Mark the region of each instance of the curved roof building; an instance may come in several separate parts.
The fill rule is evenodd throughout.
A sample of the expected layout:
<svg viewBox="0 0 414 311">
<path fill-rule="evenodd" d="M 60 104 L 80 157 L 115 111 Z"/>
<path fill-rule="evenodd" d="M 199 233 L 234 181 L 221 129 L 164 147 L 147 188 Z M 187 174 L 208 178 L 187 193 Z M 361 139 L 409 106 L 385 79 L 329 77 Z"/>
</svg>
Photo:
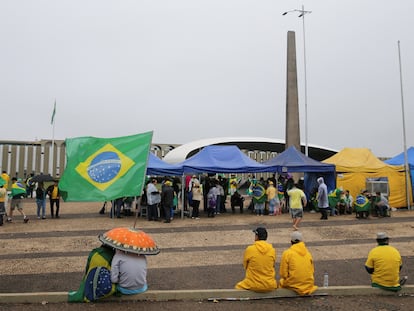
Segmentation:
<svg viewBox="0 0 414 311">
<path fill-rule="evenodd" d="M 222 137 L 218 138 L 211 138 L 194 141 L 180 146 L 172 150 L 166 154 L 163 160 L 169 163 L 178 163 L 190 157 L 195 154 L 201 149 L 206 146 L 213 145 L 234 145 L 238 146 L 240 150 L 249 151 L 279 153 L 283 152 L 285 149 L 285 143 L 283 140 L 263 137 Z M 337 151 L 319 146 L 309 145 L 308 147 L 309 157 L 319 161 L 326 159 L 337 153 Z M 304 146 L 301 146 L 302 152 L 304 152 Z"/>
</svg>

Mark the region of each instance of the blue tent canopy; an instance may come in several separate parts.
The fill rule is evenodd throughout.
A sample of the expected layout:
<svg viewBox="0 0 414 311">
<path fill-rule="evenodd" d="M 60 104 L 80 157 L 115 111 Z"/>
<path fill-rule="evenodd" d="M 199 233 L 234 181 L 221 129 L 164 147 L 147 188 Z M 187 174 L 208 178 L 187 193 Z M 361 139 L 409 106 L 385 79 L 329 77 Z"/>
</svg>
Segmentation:
<svg viewBox="0 0 414 311">
<path fill-rule="evenodd" d="M 290 147 L 275 157 L 263 163 L 264 165 L 272 167 L 274 171 L 279 173 L 286 172 L 335 172 L 335 165 L 331 164 L 323 163 L 310 158 L 305 155 L 297 150 L 294 146 L 290 146 Z"/>
<path fill-rule="evenodd" d="M 205 147 L 195 155 L 182 162 L 177 164 L 183 167 L 184 173 L 248 173 L 271 172 L 272 169 L 253 160 L 247 156 L 236 146 L 211 145 Z"/>
<path fill-rule="evenodd" d="M 329 191 L 335 189 L 336 185 L 336 178 L 335 174 L 336 170 L 335 165 L 320 162 L 310 158 L 297 150 L 294 146 L 290 146 L 290 147 L 278 155 L 276 157 L 265 162 L 263 164 L 273 168 L 275 172 L 281 173 L 304 172 L 304 180 L 305 192 L 308 198 L 309 198 L 313 190 L 318 187 L 317 178 L 319 177 L 323 177 Z"/>
<path fill-rule="evenodd" d="M 150 152 L 149 154 L 147 168 L 147 175 L 166 176 L 180 176 L 184 173 L 183 172 L 182 166 L 175 164 L 170 164 L 160 159 L 152 153 Z"/>
<path fill-rule="evenodd" d="M 390 159 L 383 161 L 386 163 L 390 165 L 399 165 L 397 166 L 405 165 L 405 153 L 403 152 Z M 414 168 L 414 147 L 411 147 L 407 149 L 408 164 L 409 164 L 410 170 L 413 170 Z"/>
<path fill-rule="evenodd" d="M 407 149 L 407 158 L 410 172 L 413 194 L 414 192 L 414 182 L 413 178 L 414 174 L 414 147 L 411 147 Z M 405 153 L 403 152 L 390 159 L 383 161 L 386 163 L 390 165 L 399 165 L 397 166 L 405 165 Z"/>
</svg>

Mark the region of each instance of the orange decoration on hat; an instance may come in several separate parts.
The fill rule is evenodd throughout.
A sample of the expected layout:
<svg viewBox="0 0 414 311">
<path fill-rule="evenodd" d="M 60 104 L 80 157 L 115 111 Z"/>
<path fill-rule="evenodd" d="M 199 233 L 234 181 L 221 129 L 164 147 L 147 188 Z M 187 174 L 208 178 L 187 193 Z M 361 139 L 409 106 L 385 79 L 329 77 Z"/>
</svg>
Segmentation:
<svg viewBox="0 0 414 311">
<path fill-rule="evenodd" d="M 157 255 L 160 251 L 155 242 L 150 236 L 143 231 L 138 229 L 132 228 L 118 227 L 120 228 L 114 228 L 99 236 L 99 240 L 106 245 L 107 245 L 116 249 L 131 253 L 146 255 Z"/>
</svg>

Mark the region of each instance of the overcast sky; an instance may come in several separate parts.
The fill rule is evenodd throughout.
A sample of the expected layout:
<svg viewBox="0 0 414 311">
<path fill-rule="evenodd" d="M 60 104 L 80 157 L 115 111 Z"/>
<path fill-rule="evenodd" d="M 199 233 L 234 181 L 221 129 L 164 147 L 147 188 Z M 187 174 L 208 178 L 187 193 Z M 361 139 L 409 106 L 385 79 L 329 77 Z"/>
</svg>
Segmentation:
<svg viewBox="0 0 414 311">
<path fill-rule="evenodd" d="M 308 102 L 308 143 L 340 150 L 345 147 L 368 147 L 378 156 L 394 156 L 404 150 L 400 78 L 397 43 L 400 39 L 401 50 L 407 147 L 414 145 L 414 59 L 413 20 L 414 0 L 387 1 L 383 0 L 304 1 L 264 0 L 45 0 L 2 0 L 0 10 L 0 96 L 2 129 L 1 140 L 52 139 L 51 117 L 55 98 L 57 104 L 54 139 L 62 139 L 81 136 L 114 137 L 154 131 L 153 143 L 182 144 L 203 138 L 235 136 L 255 136 L 285 139 L 286 69 L 287 30 L 295 31 L 296 36 L 301 134 L 303 144 L 305 140 L 304 103 L 304 69 L 302 20 L 296 12 L 282 16 L 283 12 L 302 7 L 313 12 L 305 16 Z"/>
</svg>

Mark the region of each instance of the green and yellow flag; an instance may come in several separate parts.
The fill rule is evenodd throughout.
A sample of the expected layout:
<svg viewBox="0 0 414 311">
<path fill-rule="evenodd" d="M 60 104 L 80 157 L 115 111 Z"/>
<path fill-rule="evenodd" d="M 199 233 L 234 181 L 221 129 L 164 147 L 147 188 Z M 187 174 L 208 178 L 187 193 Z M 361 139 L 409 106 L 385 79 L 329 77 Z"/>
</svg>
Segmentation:
<svg viewBox="0 0 414 311">
<path fill-rule="evenodd" d="M 121 197 L 140 196 L 143 188 L 147 165 L 148 157 L 152 139 L 152 131 L 147 133 L 115 138 L 107 138 L 85 137 L 66 139 L 66 148 L 67 164 L 62 177 L 59 183 L 59 189 L 65 201 L 109 201 Z"/>
<path fill-rule="evenodd" d="M 13 197 L 17 195 L 26 195 L 26 189 L 24 185 L 20 182 L 16 182 L 12 184 L 11 194 L 12 196 Z"/>
</svg>

